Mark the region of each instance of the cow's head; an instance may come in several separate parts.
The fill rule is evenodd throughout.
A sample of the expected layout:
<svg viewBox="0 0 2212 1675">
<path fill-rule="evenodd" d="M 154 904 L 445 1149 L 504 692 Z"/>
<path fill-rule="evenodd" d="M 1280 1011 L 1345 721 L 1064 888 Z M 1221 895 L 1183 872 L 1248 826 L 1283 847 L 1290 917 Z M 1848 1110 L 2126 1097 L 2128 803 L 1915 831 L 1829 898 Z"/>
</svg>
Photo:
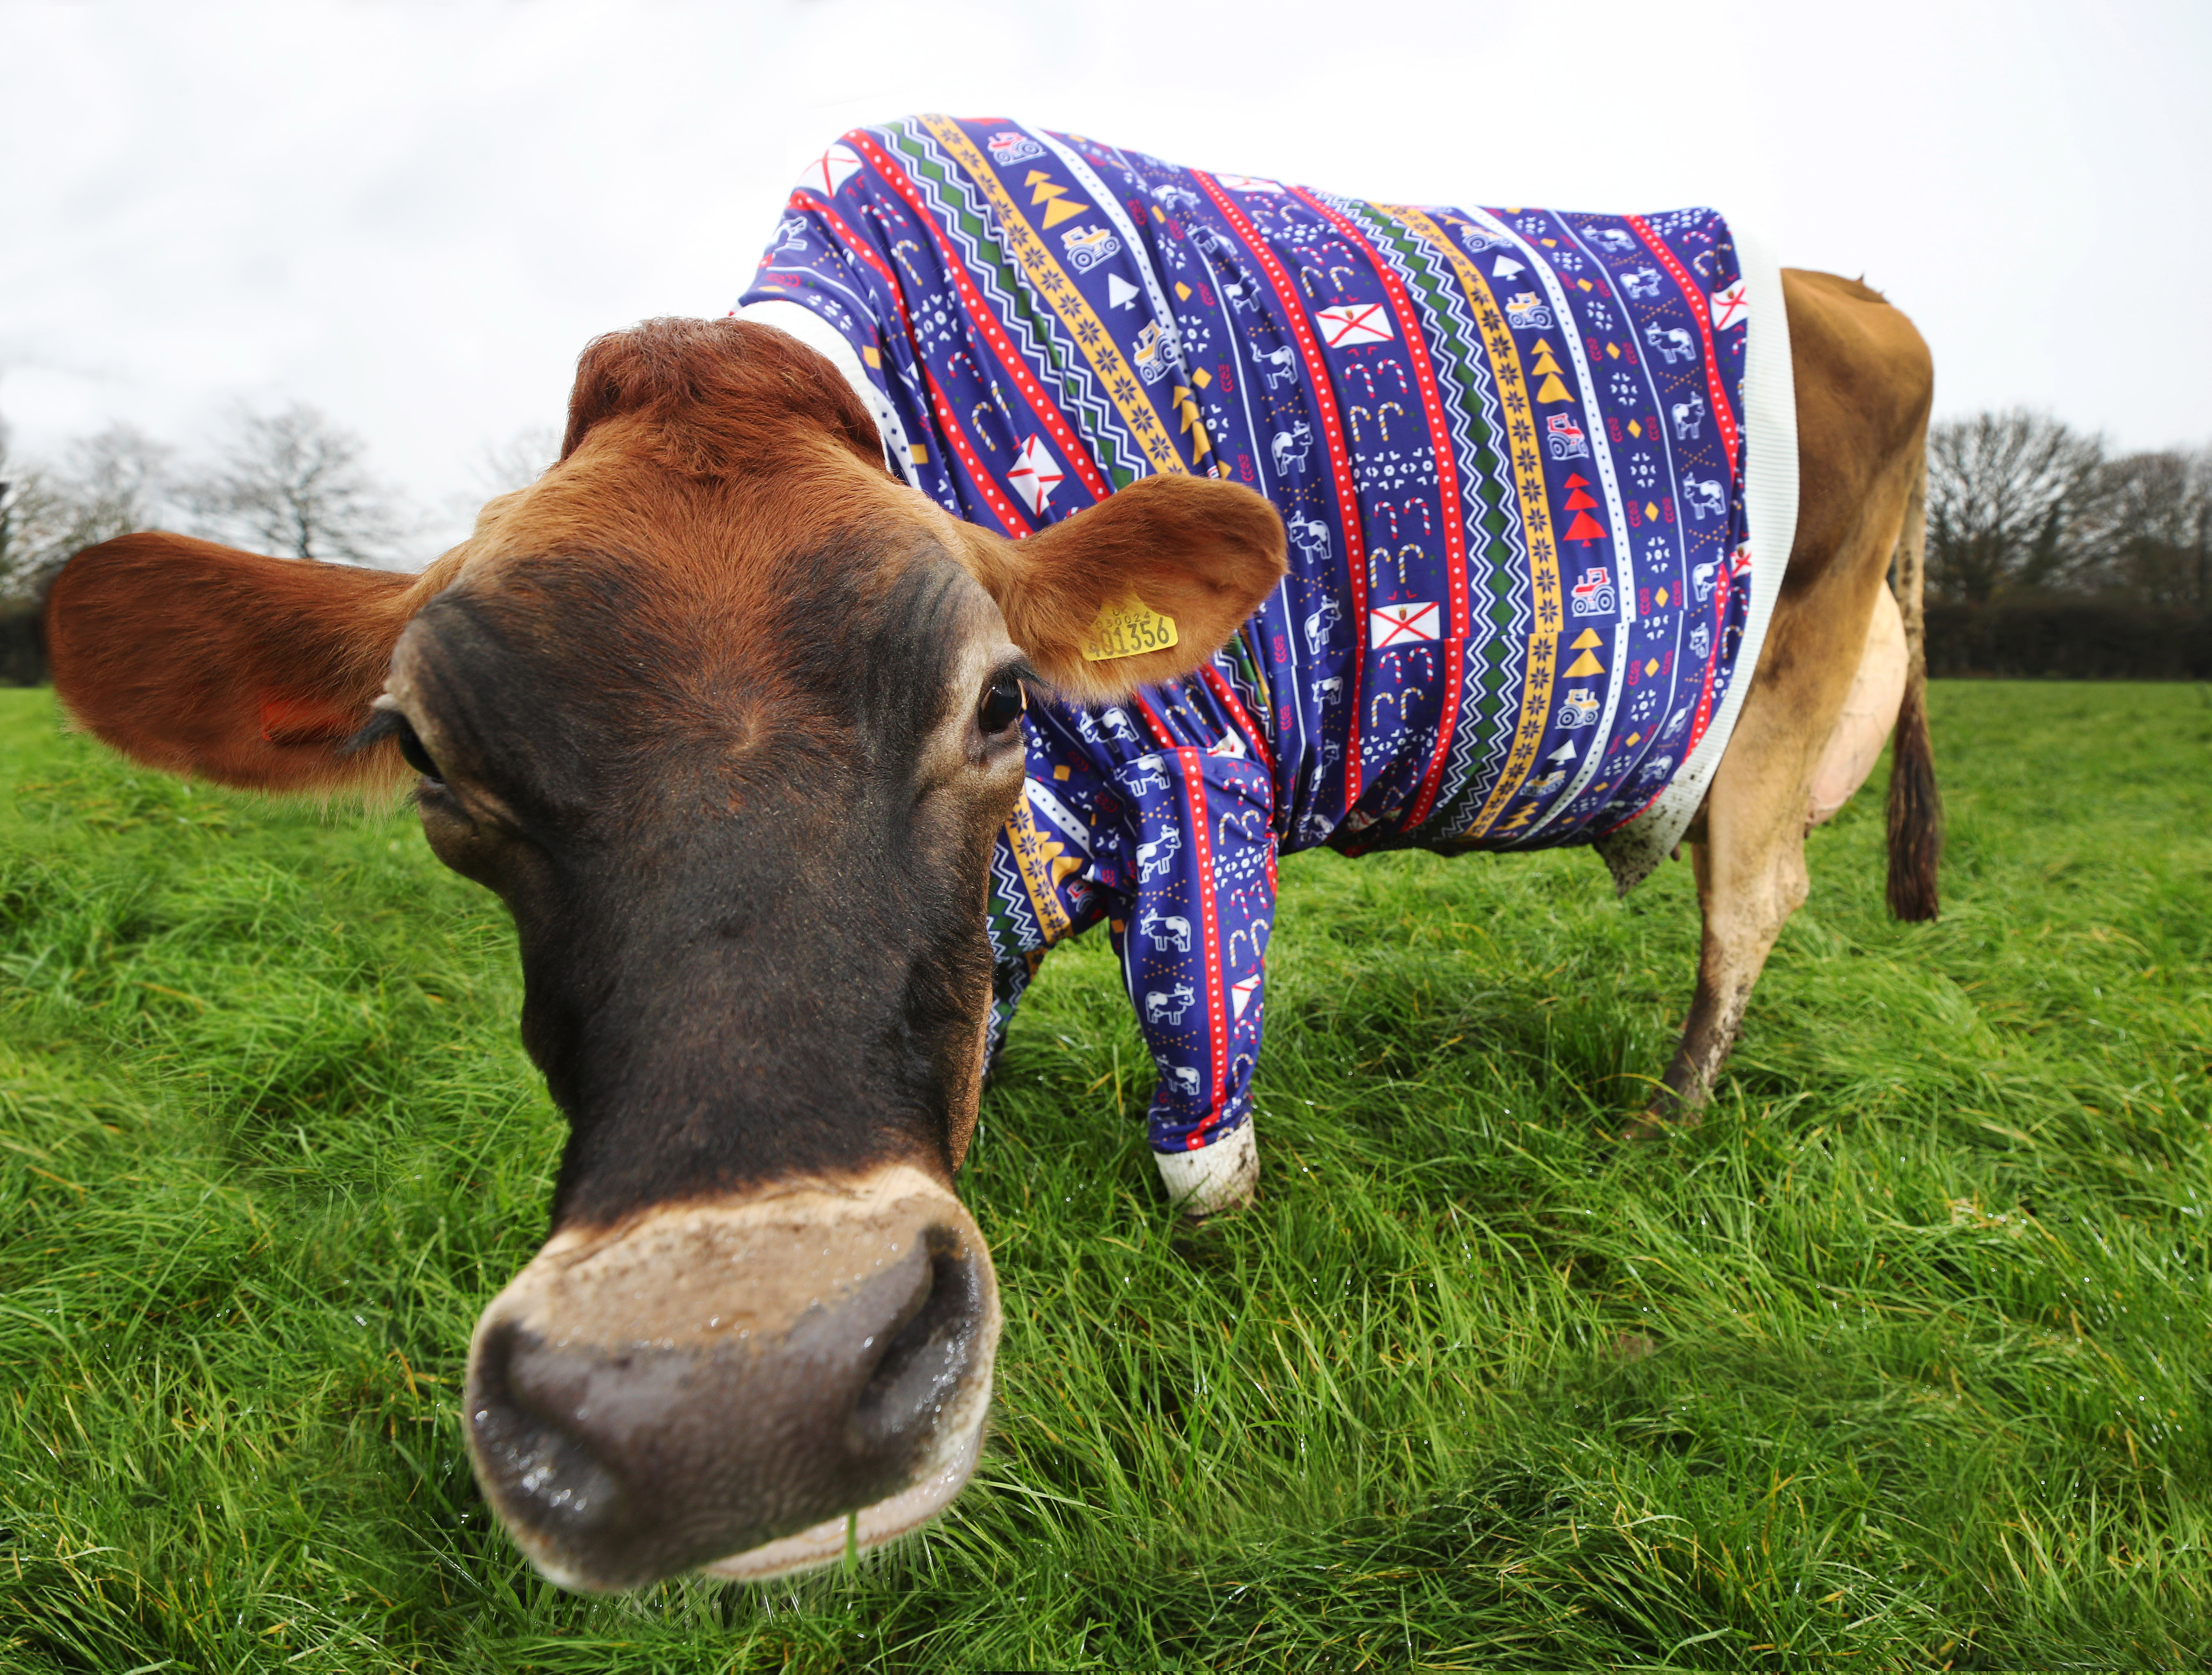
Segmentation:
<svg viewBox="0 0 2212 1675">
<path fill-rule="evenodd" d="M 571 1126 L 544 1248 L 485 1310 L 471 1344 L 465 1414 L 477 1476 L 514 1535 L 548 1575 L 574 1587 L 617 1589 L 692 1568 L 764 1578 L 836 1557 L 853 1514 L 865 1548 L 933 1516 L 966 1480 L 980 1445 L 1000 1316 L 990 1258 L 951 1185 L 975 1120 L 992 976 L 984 927 L 989 847 L 1021 792 L 1024 689 L 1096 701 L 1190 671 L 1228 639 L 1281 573 L 1284 535 L 1273 511 L 1247 490 L 1182 476 L 1154 476 L 1018 544 L 958 521 L 886 475 L 871 420 L 826 361 L 770 329 L 735 322 L 660 321 L 596 341 L 581 359 L 562 460 L 534 487 L 488 506 L 471 538 L 416 579 L 252 555 L 173 535 L 131 535 L 80 554 L 53 586 L 47 625 L 58 689 L 82 725 L 138 760 L 238 786 L 291 790 L 420 776 L 416 795 L 428 841 L 449 865 L 499 892 L 514 913 L 526 980 L 523 1036 Z M 1081 654 L 1090 625 L 1131 593 L 1179 625 L 1174 648 L 1099 664 Z"/>
</svg>

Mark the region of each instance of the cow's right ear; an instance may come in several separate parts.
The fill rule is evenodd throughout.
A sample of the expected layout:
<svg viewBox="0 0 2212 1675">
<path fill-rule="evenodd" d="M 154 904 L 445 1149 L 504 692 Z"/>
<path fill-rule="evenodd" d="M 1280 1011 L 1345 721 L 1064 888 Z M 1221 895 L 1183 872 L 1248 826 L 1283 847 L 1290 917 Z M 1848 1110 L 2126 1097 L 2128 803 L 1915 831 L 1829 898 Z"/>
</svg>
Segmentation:
<svg viewBox="0 0 2212 1675">
<path fill-rule="evenodd" d="M 300 790 L 397 780 L 403 770 L 391 743 L 351 756 L 340 747 L 368 721 L 399 633 L 412 613 L 416 578 L 312 561 L 276 559 L 173 534 L 148 532 L 124 536 L 77 553 L 53 582 L 46 611 L 46 638 L 57 693 L 76 720 L 106 743 L 149 766 L 251 789 Z"/>
</svg>

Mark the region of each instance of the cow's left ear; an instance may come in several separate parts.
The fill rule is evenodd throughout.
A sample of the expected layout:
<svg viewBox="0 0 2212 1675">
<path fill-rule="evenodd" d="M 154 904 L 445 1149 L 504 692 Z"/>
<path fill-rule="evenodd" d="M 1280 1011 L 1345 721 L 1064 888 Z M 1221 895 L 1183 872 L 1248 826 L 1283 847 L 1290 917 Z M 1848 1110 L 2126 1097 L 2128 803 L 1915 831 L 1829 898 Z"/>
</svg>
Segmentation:
<svg viewBox="0 0 2212 1675">
<path fill-rule="evenodd" d="M 1231 483 L 1185 475 L 1160 475 L 1140 479 L 1097 506 L 1017 543 L 966 525 L 970 569 L 1001 609 L 1011 636 L 1057 692 L 1077 702 L 1118 701 L 1142 686 L 1183 676 L 1200 667 L 1235 634 L 1285 573 L 1286 534 L 1276 510 L 1259 495 Z"/>
</svg>

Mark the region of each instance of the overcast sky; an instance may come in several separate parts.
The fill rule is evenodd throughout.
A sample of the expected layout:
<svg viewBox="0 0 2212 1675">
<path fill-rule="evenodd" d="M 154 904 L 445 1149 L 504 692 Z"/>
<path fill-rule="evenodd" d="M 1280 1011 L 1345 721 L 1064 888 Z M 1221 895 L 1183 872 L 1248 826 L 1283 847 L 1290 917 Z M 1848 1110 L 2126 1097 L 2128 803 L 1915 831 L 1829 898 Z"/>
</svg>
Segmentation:
<svg viewBox="0 0 2212 1675">
<path fill-rule="evenodd" d="M 1913 317 L 1935 349 L 1939 414 L 2027 402 L 2136 448 L 2212 440 L 2212 4 L 2206 0 L 1642 3 L 1554 0 L 1093 5 L 733 0 L 716 5 L 589 0 L 0 1 L 0 410 L 29 452 L 123 418 L 190 449 L 236 404 L 309 401 L 368 437 L 375 468 L 446 512 L 484 446 L 560 421 L 574 357 L 588 337 L 648 315 L 724 313 L 755 264 L 804 158 L 849 125 L 919 110 L 1017 117 L 1205 167 L 1284 176 L 1369 197 L 1625 210 L 1709 203 L 1763 230 L 1785 262 L 1864 276 Z"/>
</svg>

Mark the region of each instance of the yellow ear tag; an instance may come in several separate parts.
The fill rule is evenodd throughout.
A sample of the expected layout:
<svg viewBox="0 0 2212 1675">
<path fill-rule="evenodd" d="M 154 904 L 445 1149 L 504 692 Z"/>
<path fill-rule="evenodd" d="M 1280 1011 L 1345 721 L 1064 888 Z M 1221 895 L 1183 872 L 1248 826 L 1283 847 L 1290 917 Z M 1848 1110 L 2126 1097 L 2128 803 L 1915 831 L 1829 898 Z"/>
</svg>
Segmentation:
<svg viewBox="0 0 2212 1675">
<path fill-rule="evenodd" d="M 1159 651 L 1176 646 L 1179 637 L 1174 620 L 1151 609 L 1133 593 L 1118 604 L 1106 604 L 1091 627 L 1081 650 L 1085 660 L 1095 662 L 1111 660 Z"/>
</svg>

